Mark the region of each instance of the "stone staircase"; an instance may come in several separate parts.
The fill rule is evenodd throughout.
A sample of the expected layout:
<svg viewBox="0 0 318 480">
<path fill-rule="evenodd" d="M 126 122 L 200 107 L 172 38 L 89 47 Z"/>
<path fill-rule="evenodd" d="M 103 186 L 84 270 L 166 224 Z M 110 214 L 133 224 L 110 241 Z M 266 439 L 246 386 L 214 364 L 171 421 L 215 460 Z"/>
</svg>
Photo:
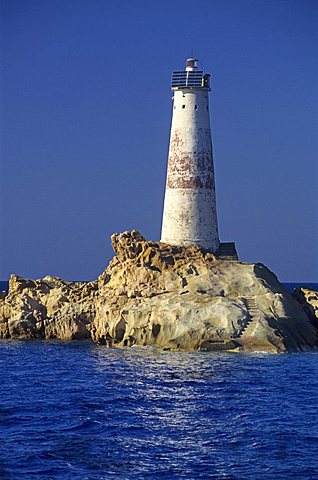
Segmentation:
<svg viewBox="0 0 318 480">
<path fill-rule="evenodd" d="M 246 296 L 245 298 L 245 302 L 249 315 L 244 324 L 238 333 L 234 334 L 232 338 L 237 339 L 241 337 L 245 334 L 247 329 L 256 322 L 259 318 L 259 310 L 256 303 L 255 296 Z"/>
<path fill-rule="evenodd" d="M 234 242 L 228 242 L 224 243 L 220 243 L 219 249 L 217 250 L 216 255 L 218 257 L 222 260 L 231 261 L 239 261 L 236 249 L 235 244 Z"/>
</svg>

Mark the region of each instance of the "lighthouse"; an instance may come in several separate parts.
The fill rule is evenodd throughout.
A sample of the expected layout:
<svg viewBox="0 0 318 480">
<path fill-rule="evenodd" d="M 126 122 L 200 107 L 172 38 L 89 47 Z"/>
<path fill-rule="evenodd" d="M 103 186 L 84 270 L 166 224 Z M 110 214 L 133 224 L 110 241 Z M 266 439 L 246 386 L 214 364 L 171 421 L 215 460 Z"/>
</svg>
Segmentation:
<svg viewBox="0 0 318 480">
<path fill-rule="evenodd" d="M 218 232 L 213 157 L 209 110 L 210 75 L 200 70 L 196 59 L 190 57 L 186 62 L 185 70 L 173 72 L 172 77 L 171 88 L 174 93 L 166 184 L 161 237 L 162 242 L 177 245 L 195 245 L 216 253 L 220 245 Z"/>
</svg>

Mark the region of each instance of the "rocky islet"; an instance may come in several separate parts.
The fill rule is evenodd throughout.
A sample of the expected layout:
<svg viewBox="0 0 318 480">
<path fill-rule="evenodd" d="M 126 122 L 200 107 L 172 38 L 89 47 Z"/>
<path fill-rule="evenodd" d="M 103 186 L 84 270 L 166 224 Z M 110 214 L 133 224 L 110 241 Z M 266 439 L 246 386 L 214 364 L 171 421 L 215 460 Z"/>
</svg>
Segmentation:
<svg viewBox="0 0 318 480">
<path fill-rule="evenodd" d="M 221 350 L 278 352 L 305 351 L 317 345 L 318 313 L 318 292 L 298 288 L 293 296 L 282 286 L 275 275 L 264 265 L 241 262 L 232 258 L 220 258 L 195 246 L 175 246 L 159 242 L 147 241 L 137 230 L 112 235 L 112 246 L 116 254 L 98 280 L 93 282 L 68 282 L 55 277 L 48 276 L 38 280 L 30 280 L 14 275 L 10 278 L 9 293 L 0 296 L 0 339 L 57 339 L 64 340 L 89 339 L 111 347 L 146 346 L 151 345 L 170 350 Z"/>
</svg>

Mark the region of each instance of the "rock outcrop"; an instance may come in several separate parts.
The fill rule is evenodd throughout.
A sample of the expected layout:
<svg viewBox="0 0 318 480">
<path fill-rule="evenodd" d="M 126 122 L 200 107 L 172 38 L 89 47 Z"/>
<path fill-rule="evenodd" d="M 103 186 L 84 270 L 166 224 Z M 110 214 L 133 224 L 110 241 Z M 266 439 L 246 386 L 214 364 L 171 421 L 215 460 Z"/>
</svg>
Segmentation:
<svg viewBox="0 0 318 480">
<path fill-rule="evenodd" d="M 313 325 L 318 329 L 318 292 L 310 289 L 304 288 L 296 288 L 293 294 L 294 298 L 298 301 L 306 313 Z"/>
<path fill-rule="evenodd" d="M 9 294 L 0 300 L 0 338 L 11 338 L 26 339 L 31 338 L 52 339 L 56 338 L 66 340 L 90 338 L 90 328 L 95 316 L 94 294 L 97 290 L 97 282 L 84 283 L 80 282 L 67 282 L 55 277 L 47 276 L 39 280 L 28 280 L 12 274 L 9 284 Z"/>
<path fill-rule="evenodd" d="M 179 350 L 230 350 L 282 352 L 308 350 L 316 345 L 317 326 L 313 323 L 299 303 L 281 285 L 274 274 L 263 265 L 223 260 L 197 247 L 174 246 L 158 242 L 148 241 L 137 231 L 112 235 L 112 244 L 116 254 L 96 283 L 67 282 L 51 277 L 33 281 L 12 275 L 8 295 L 0 301 L 0 337 L 5 338 L 59 338 L 64 340 L 90 338 L 97 342 L 110 346 L 155 345 L 164 349 Z"/>
</svg>

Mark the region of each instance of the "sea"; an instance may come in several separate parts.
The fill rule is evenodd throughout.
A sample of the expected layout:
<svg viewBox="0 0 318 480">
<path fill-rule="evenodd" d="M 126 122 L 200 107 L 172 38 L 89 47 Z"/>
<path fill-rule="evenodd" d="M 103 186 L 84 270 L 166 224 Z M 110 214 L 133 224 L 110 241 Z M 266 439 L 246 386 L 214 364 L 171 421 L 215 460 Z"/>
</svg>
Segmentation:
<svg viewBox="0 0 318 480">
<path fill-rule="evenodd" d="M 91 342 L 31 341 L 1 340 L 0 345 L 0 480 L 7 480 L 106 480 L 110 479 L 133 480 L 215 479 L 226 480 L 318 480 L 318 352 L 273 355 L 257 352 L 251 354 L 216 352 L 168 352 L 153 348 L 137 347 L 126 349 L 109 349 Z"/>
</svg>

